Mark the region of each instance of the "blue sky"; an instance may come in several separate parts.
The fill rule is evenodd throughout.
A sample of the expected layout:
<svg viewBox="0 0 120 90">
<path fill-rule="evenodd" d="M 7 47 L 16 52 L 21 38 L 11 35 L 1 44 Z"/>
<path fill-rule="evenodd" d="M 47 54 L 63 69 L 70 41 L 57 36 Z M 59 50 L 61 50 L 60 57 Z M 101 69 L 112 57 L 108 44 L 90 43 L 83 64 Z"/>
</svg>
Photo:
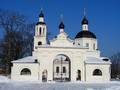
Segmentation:
<svg viewBox="0 0 120 90">
<path fill-rule="evenodd" d="M 84 7 L 86 8 L 87 16 L 87 17 L 89 21 L 89 30 L 95 33 L 98 39 L 98 41 L 99 49 L 101 50 L 101 54 L 105 56 L 110 56 L 115 53 L 119 51 L 120 51 L 120 10 L 120 0 L 0 0 L 0 8 L 9 10 L 16 11 L 28 17 L 29 21 L 32 22 L 37 22 L 39 13 L 40 13 L 40 9 L 43 8 L 45 15 L 45 20 L 47 24 L 48 28 L 48 32 L 51 32 L 53 36 L 54 36 L 59 33 L 58 25 L 60 21 L 60 16 L 62 13 L 64 17 L 65 29 L 65 30 L 71 38 L 74 38 L 76 34 L 80 31 L 81 31 L 81 21 L 83 17 L 83 11 Z M 2 33 L 0 30 L 0 34 L 2 37 Z"/>
</svg>

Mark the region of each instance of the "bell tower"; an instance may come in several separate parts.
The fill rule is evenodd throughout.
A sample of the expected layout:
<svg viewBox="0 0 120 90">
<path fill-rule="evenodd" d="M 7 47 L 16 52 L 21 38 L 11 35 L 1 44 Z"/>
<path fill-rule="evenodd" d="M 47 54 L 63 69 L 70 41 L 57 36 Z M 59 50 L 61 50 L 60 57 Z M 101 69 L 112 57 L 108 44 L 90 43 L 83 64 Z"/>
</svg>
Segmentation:
<svg viewBox="0 0 120 90">
<path fill-rule="evenodd" d="M 46 23 L 44 21 L 44 14 L 42 8 L 41 11 L 39 15 L 39 20 L 35 27 L 35 31 L 34 42 L 34 49 L 36 49 L 40 46 L 43 45 L 43 46 L 47 44 L 47 30 Z"/>
</svg>

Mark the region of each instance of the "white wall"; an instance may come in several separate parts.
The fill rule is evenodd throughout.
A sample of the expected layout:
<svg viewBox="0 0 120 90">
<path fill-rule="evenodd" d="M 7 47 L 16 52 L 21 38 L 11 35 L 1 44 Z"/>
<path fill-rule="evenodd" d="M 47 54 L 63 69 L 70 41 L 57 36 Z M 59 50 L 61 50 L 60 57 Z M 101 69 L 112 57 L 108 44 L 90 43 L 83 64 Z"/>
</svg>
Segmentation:
<svg viewBox="0 0 120 90">
<path fill-rule="evenodd" d="M 76 39 L 75 40 L 75 44 L 77 47 L 88 48 L 89 51 L 95 51 L 97 48 L 98 50 L 97 39 L 89 38 L 78 38 Z M 89 43 L 89 47 L 86 47 L 86 43 Z M 93 47 L 94 43 L 95 45 L 95 50 Z M 78 45 L 79 44 L 81 45 Z"/>
<path fill-rule="evenodd" d="M 63 33 L 58 34 L 57 38 L 55 38 L 55 39 L 50 41 L 50 46 L 55 47 L 73 47 L 73 41 L 69 39 L 66 33 L 65 32 L 61 32 Z"/>
<path fill-rule="evenodd" d="M 97 64 L 93 65 L 86 65 L 86 67 L 85 68 L 84 61 L 85 61 L 87 56 L 91 57 L 95 56 L 93 57 L 99 57 L 99 53 L 95 51 L 94 52 L 92 51 L 88 53 L 88 51 L 87 49 L 75 48 L 73 47 L 69 48 L 65 48 L 57 47 L 59 48 L 49 47 L 40 47 L 33 52 L 33 56 L 37 58 L 39 63 L 40 63 L 40 67 L 39 64 L 35 63 L 14 63 L 13 66 L 12 70 L 12 74 L 11 76 L 13 80 L 40 80 L 38 81 L 42 82 L 42 72 L 46 70 L 47 70 L 48 74 L 47 80 L 49 81 L 53 81 L 53 61 L 57 55 L 62 54 L 63 54 L 69 57 L 71 62 L 71 81 L 76 81 L 77 75 L 77 70 L 80 70 L 81 72 L 81 81 L 90 81 L 99 80 L 97 81 L 101 80 L 108 81 L 110 80 L 110 76 L 109 69 L 110 65 L 103 65 L 105 64 L 99 65 L 100 64 L 96 65 Z M 99 69 L 103 70 L 103 76 L 101 77 L 93 77 L 92 74 L 93 70 L 97 68 L 101 68 Z M 32 74 L 31 76 L 22 76 L 21 77 L 20 72 L 23 68 L 29 68 L 31 70 Z"/>
<path fill-rule="evenodd" d="M 28 80 L 31 81 L 38 80 L 39 79 L 38 74 L 39 76 L 39 64 L 37 63 L 13 63 L 12 71 L 11 76 L 12 81 L 13 80 L 24 81 L 22 80 L 26 81 Z M 23 68 L 27 68 L 31 70 L 31 75 L 20 75 L 22 69 L 25 69 Z"/>
<path fill-rule="evenodd" d="M 41 75 L 43 70 L 47 70 L 48 72 L 48 80 L 51 80 L 49 81 L 53 80 L 53 61 L 57 55 L 62 54 L 66 55 L 70 58 L 71 62 L 71 79 L 72 81 L 76 81 L 77 74 L 77 70 L 81 70 L 82 81 L 84 81 L 84 65 L 85 55 L 84 55 L 86 50 L 85 49 L 75 48 L 59 48 L 61 47 L 57 48 L 51 48 L 53 47 L 48 48 L 44 47 L 46 48 L 44 48 L 40 47 L 42 48 L 38 48 L 38 50 L 34 51 L 33 54 L 35 57 L 38 57 L 38 59 L 40 62 L 40 73 Z"/>
<path fill-rule="evenodd" d="M 86 66 L 85 70 L 86 68 L 85 81 L 91 82 L 95 82 L 93 81 L 97 82 L 106 81 L 110 81 L 110 65 L 108 64 L 86 64 Z M 96 69 L 100 69 L 102 72 L 102 76 L 93 76 L 93 71 Z"/>
</svg>

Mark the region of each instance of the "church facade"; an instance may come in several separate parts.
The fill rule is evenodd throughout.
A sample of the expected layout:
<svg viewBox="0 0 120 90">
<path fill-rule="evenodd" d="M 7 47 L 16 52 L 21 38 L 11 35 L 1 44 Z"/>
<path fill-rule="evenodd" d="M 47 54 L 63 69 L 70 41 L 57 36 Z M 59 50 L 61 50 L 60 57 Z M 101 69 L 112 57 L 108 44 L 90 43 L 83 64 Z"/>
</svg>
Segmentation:
<svg viewBox="0 0 120 90">
<path fill-rule="evenodd" d="M 85 15 L 82 21 L 82 30 L 75 36 L 74 40 L 70 39 L 68 35 L 64 30 L 65 26 L 63 21 L 60 22 L 59 27 L 59 33 L 56 37 L 51 40 L 47 41 L 47 28 L 46 24 L 44 20 L 44 15 L 42 10 L 39 16 L 39 20 L 35 27 L 34 46 L 33 55 L 14 61 L 12 61 L 13 65 L 11 68 L 11 79 L 14 80 L 24 81 L 22 80 L 30 81 L 50 82 L 52 81 L 59 82 L 59 81 L 64 82 L 88 81 L 92 82 L 97 81 L 109 81 L 110 79 L 111 70 L 110 66 L 111 62 L 110 62 L 109 58 L 100 56 L 100 52 L 98 48 L 98 45 L 96 35 L 90 31 L 89 32 L 88 25 L 88 21 Z"/>
</svg>

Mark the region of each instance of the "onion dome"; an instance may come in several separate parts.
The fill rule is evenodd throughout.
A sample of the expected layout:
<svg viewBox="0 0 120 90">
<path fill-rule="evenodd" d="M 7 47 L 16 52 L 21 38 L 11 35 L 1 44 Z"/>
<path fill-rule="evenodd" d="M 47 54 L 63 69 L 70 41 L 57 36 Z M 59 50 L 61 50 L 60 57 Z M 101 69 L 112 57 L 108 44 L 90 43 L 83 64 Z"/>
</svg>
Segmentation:
<svg viewBox="0 0 120 90">
<path fill-rule="evenodd" d="M 88 21 L 86 17 L 84 15 L 84 17 L 81 23 L 83 24 L 81 25 L 85 24 L 88 24 Z"/>
<path fill-rule="evenodd" d="M 64 29 L 65 26 L 63 22 L 62 21 L 59 25 L 59 29 Z"/>
<path fill-rule="evenodd" d="M 36 23 L 36 25 L 46 25 L 46 23 L 44 21 L 44 14 L 42 8 L 39 15 L 40 20 L 39 18 L 39 22 Z"/>
<path fill-rule="evenodd" d="M 42 9 L 39 15 L 39 17 L 44 17 L 44 14 Z"/>
<path fill-rule="evenodd" d="M 96 39 L 96 35 L 93 33 L 89 31 L 82 31 L 78 33 L 75 38 L 92 38 Z"/>
</svg>

